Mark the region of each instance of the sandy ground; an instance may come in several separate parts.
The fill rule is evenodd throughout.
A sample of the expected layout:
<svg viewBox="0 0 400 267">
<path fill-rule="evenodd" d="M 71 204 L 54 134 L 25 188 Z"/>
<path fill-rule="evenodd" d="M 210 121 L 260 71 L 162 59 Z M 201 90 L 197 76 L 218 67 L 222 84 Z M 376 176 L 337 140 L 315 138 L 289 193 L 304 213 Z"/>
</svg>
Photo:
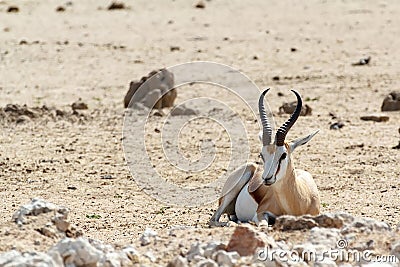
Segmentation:
<svg viewBox="0 0 400 267">
<path fill-rule="evenodd" d="M 376 218 L 395 226 L 400 222 L 399 198 L 400 194 L 400 151 L 391 148 L 399 143 L 400 112 L 388 112 L 389 121 L 379 123 L 360 120 L 360 116 L 379 111 L 384 97 L 392 91 L 400 89 L 400 37 L 400 5 L 398 1 L 272 1 L 252 1 L 252 5 L 239 1 L 206 1 L 204 9 L 195 8 L 193 1 L 125 1 L 127 9 L 108 11 L 109 1 L 86 0 L 60 4 L 56 1 L 22 1 L 0 0 L 0 108 L 10 104 L 25 104 L 29 107 L 47 107 L 65 111 L 67 115 L 54 118 L 47 114 L 23 123 L 2 119 L 0 142 L 0 196 L 2 200 L 0 224 L 6 227 L 14 211 L 35 196 L 71 208 L 70 220 L 84 231 L 86 236 L 113 243 L 132 243 L 147 226 L 162 232 L 174 225 L 195 226 L 204 235 L 212 234 L 206 224 L 217 206 L 216 202 L 195 208 L 187 208 L 160 203 L 142 192 L 133 179 L 126 165 L 122 145 L 122 136 L 124 112 L 122 101 L 130 81 L 138 79 L 152 70 L 195 60 L 207 60 L 229 65 L 244 72 L 261 88 L 273 87 L 267 100 L 278 124 L 288 117 L 276 114 L 282 103 L 295 100 L 289 89 L 296 88 L 313 110 L 312 116 L 300 117 L 287 138 L 295 138 L 319 128 L 321 132 L 306 146 L 298 149 L 293 156 L 297 167 L 306 169 L 314 175 L 321 194 L 322 212 L 343 210 L 352 214 Z M 170 179 L 179 184 L 193 185 L 213 181 L 216 171 L 227 162 L 221 153 L 220 160 L 200 177 L 189 179 L 182 173 Z M 259 148 L 257 122 L 249 120 L 252 159 L 256 161 Z M 216 136 L 214 131 L 187 131 L 186 150 L 192 149 L 191 140 Z M 90 107 L 83 115 L 73 115 L 69 105 L 80 98 Z M 222 100 L 230 98 L 229 92 L 215 89 L 203 94 Z M 329 113 L 335 113 L 346 124 L 341 130 L 329 130 L 330 124 L 336 121 Z M 178 89 L 177 103 L 191 97 L 193 92 Z M 371 64 L 364 66 L 352 66 L 353 62 L 371 55 Z M 214 128 L 211 122 L 201 121 L 193 126 L 197 130 Z M 217 149 L 225 149 L 230 140 L 222 138 L 216 143 Z M 155 127 L 163 117 L 154 117 L 149 120 L 149 128 Z M 2 250 L 9 248 L 10 239 L 0 239 Z M 19 6 L 19 13 L 7 13 L 8 6 Z M 239 115 L 248 118 L 248 111 L 240 109 Z M 64 12 L 55 12 L 59 4 L 66 8 Z M 150 154 L 157 155 L 157 148 L 150 149 Z M 33 244 L 33 240 L 27 240 L 25 244 Z"/>
</svg>

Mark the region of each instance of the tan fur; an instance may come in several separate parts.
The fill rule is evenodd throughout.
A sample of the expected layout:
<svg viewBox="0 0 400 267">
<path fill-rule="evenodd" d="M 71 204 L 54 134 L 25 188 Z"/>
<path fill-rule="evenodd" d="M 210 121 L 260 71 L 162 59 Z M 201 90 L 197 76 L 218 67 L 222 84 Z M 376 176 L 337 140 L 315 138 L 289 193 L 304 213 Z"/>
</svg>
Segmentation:
<svg viewBox="0 0 400 267">
<path fill-rule="evenodd" d="M 259 216 L 268 211 L 271 212 L 277 216 L 288 214 L 289 215 L 302 215 L 306 214 L 317 215 L 320 211 L 320 204 L 318 191 L 314 184 L 309 183 L 309 179 L 312 179 L 311 175 L 307 172 L 300 170 L 295 170 L 290 156 L 291 152 L 288 145 L 286 144 L 289 160 L 284 178 L 268 187 L 264 185 L 261 186 L 251 194 L 259 205 L 258 206 L 257 213 Z M 264 193 L 264 197 L 259 202 L 259 195 Z"/>
</svg>

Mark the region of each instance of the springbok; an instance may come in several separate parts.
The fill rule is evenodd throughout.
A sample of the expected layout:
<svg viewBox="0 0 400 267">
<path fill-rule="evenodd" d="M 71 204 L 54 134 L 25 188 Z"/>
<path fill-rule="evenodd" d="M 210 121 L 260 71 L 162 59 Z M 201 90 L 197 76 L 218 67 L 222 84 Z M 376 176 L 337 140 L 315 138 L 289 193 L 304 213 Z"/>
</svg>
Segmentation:
<svg viewBox="0 0 400 267">
<path fill-rule="evenodd" d="M 318 133 L 318 130 L 307 136 L 299 138 L 291 142 L 285 142 L 286 135 L 299 117 L 302 106 L 302 100 L 299 94 L 293 90 L 291 91 L 297 96 L 297 105 L 295 110 L 288 120 L 278 129 L 275 138 L 274 143 L 272 143 L 272 129 L 266 114 L 264 104 L 264 97 L 269 90 L 268 88 L 261 95 L 259 99 L 259 110 L 262 127 L 262 131 L 259 136 L 262 143 L 262 147 L 260 155 L 263 162 L 263 169 L 258 171 L 256 163 L 248 163 L 237 169 L 229 176 L 222 191 L 222 195 L 219 200 L 219 206 L 209 222 L 209 226 L 223 226 L 228 223 L 219 221 L 222 214 L 226 213 L 230 220 L 244 222 L 254 222 L 258 224 L 262 221 L 267 221 L 269 225 L 274 223 L 276 216 L 287 214 L 296 216 L 305 214 L 316 215 L 320 213 L 320 203 L 318 190 L 315 182 L 310 173 L 303 170 L 295 169 L 291 157 L 292 152 L 299 146 L 306 144 L 312 137 Z"/>
</svg>

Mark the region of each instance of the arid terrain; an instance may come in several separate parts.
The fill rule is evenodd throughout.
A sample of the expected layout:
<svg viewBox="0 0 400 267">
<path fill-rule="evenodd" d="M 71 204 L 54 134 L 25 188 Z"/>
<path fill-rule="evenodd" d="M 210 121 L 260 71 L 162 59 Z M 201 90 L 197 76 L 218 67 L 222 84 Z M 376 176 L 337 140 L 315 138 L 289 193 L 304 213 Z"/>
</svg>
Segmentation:
<svg viewBox="0 0 400 267">
<path fill-rule="evenodd" d="M 190 208 L 162 203 L 144 193 L 136 183 L 140 178 L 132 176 L 126 163 L 122 144 L 124 119 L 123 99 L 131 81 L 139 79 L 153 70 L 193 61 L 212 61 L 228 65 L 244 73 L 260 88 L 271 88 L 266 100 L 278 126 L 288 118 L 288 114 L 278 114 L 282 103 L 294 101 L 296 97 L 288 90 L 296 89 L 312 109 L 311 116 L 301 116 L 288 135 L 290 140 L 320 129 L 319 133 L 307 145 L 300 148 L 294 154 L 295 165 L 312 173 L 320 191 L 322 213 L 344 211 L 356 216 L 372 217 L 396 227 L 400 220 L 400 150 L 392 148 L 400 142 L 400 111 L 384 112 L 390 119 L 385 122 L 362 121 L 361 116 L 379 112 L 384 98 L 391 92 L 400 90 L 400 3 L 396 1 L 250 1 L 203 1 L 204 8 L 195 8 L 197 2 L 180 0 L 168 1 L 126 1 L 123 9 L 107 10 L 111 2 L 102 0 L 70 1 L 30 0 L 24 1 L 0 0 L 0 193 L 2 200 L 0 224 L 0 252 L 13 248 L 13 238 L 25 240 L 20 245 L 26 249 L 47 250 L 48 243 L 33 244 L 37 237 L 19 235 L 4 237 L 1 233 L 10 228 L 12 215 L 18 207 L 37 197 L 70 208 L 70 221 L 84 232 L 85 236 L 118 245 L 133 243 L 148 226 L 162 234 L 175 225 L 194 227 L 185 239 L 219 237 L 227 241 L 233 229 L 209 229 L 207 223 L 217 207 L 217 202 Z M 229 136 L 212 121 L 201 119 L 182 133 L 182 154 L 191 156 L 199 140 L 218 138 L 215 142 L 218 155 L 213 165 L 200 174 L 189 176 L 184 172 L 162 171 L 170 167 L 164 160 L 153 130 L 159 126 L 166 117 L 150 116 L 147 126 L 146 143 L 156 169 L 167 179 L 181 186 L 193 186 L 214 181 L 216 174 L 229 162 Z M 257 161 L 260 145 L 258 138 L 259 126 L 245 106 L 227 90 L 210 86 L 195 85 L 179 89 L 176 104 L 195 97 L 210 97 L 226 103 L 244 120 L 249 130 L 251 161 Z M 81 100 L 89 109 L 73 111 L 70 104 Z M 358 66 L 352 64 L 371 56 L 369 64 Z M 330 129 L 330 125 L 340 121 L 345 125 L 337 130 Z M 10 6 L 18 7 L 18 12 L 7 12 Z"/>
</svg>

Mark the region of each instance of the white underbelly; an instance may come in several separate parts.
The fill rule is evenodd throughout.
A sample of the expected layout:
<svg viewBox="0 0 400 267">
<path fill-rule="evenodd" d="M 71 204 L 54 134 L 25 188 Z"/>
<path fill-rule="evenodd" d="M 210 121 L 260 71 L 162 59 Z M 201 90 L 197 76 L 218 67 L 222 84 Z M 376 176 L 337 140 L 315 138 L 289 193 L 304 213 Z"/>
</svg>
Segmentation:
<svg viewBox="0 0 400 267">
<path fill-rule="evenodd" d="M 242 222 L 247 222 L 252 220 L 256 213 L 258 205 L 257 205 L 256 201 L 252 198 L 248 192 L 248 184 L 246 184 L 242 189 L 238 196 L 238 197 L 235 204 L 235 212 L 238 220 Z"/>
</svg>

